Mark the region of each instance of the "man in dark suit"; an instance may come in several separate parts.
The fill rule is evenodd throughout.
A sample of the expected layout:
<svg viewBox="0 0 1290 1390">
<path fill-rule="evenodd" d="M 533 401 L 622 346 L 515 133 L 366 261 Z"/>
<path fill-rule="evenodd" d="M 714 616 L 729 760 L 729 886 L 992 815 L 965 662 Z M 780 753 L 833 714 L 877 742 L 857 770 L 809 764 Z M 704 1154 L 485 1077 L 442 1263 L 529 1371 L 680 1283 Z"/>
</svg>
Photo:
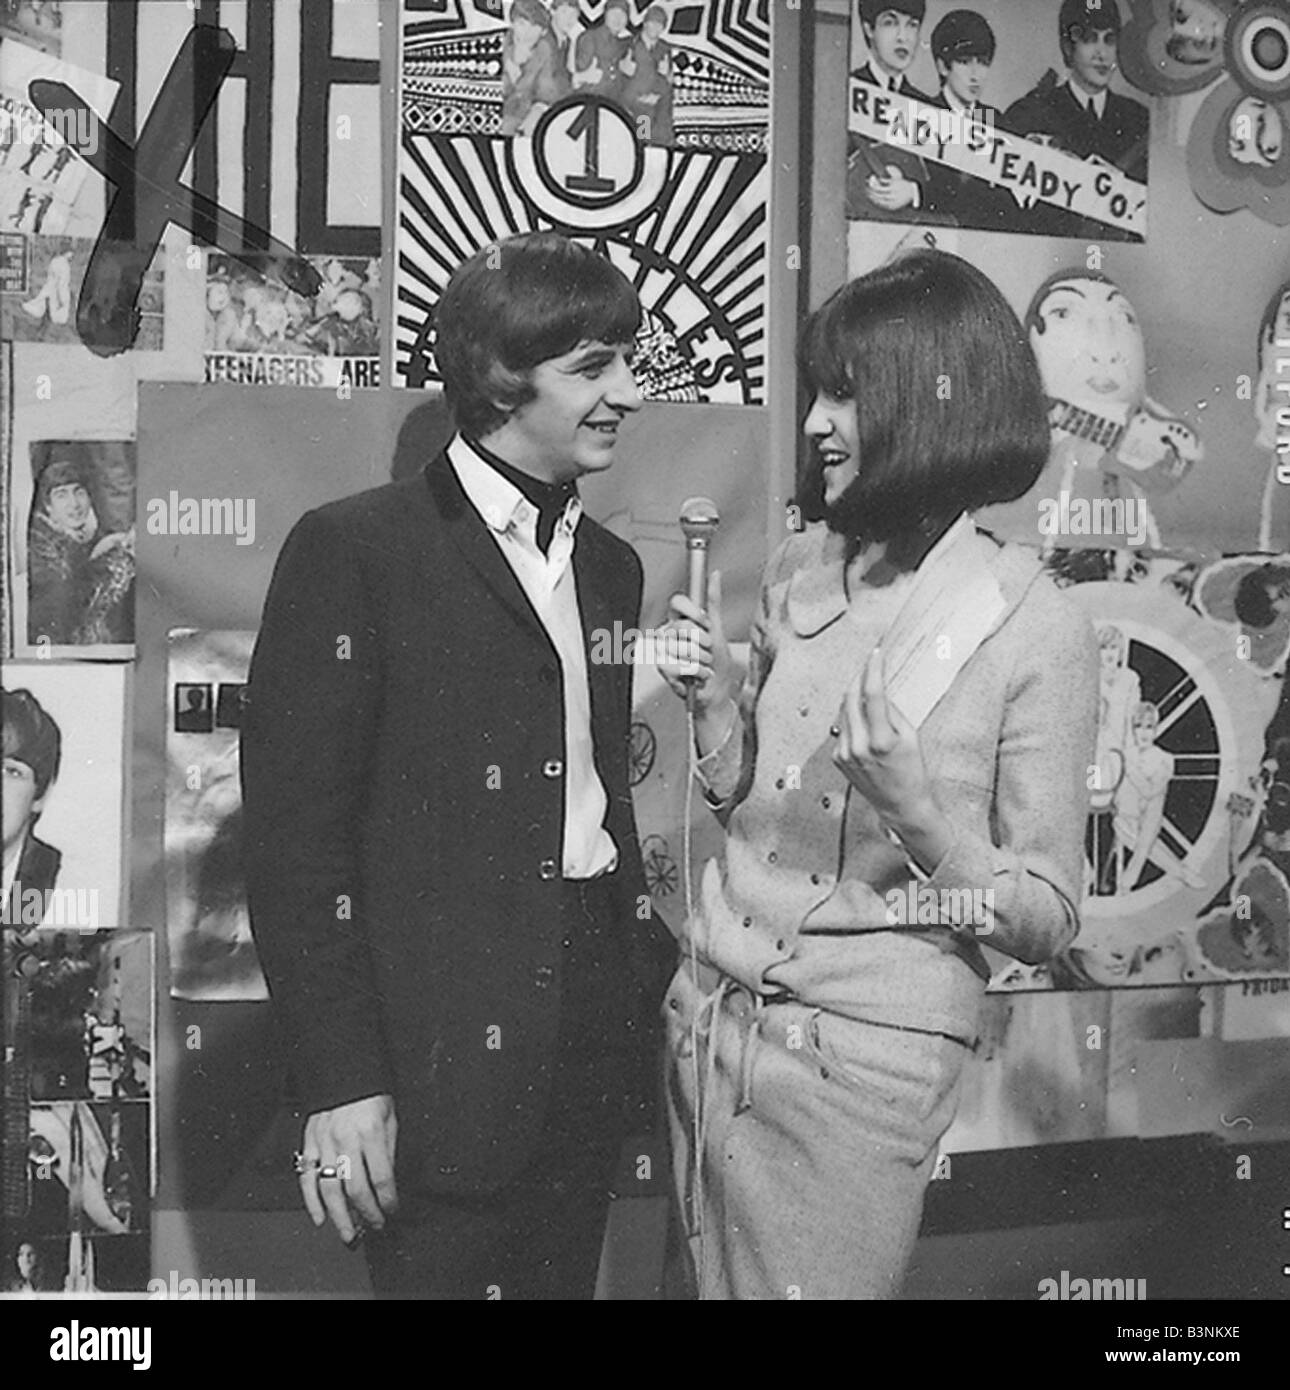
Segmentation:
<svg viewBox="0 0 1290 1390">
<path fill-rule="evenodd" d="M 628 24 L 628 10 L 623 0 L 608 0 L 602 20 L 576 38 L 574 88 L 586 94 L 593 94 L 617 101 L 621 100 L 625 81 L 636 71 L 631 56 L 633 37 Z"/>
<path fill-rule="evenodd" d="M 1060 80 L 1050 69 L 1033 90 L 1009 107 L 1003 120 L 1008 131 L 1064 151 L 1075 157 L 1111 165 L 1145 185 L 1148 174 L 1149 114 L 1144 105 L 1110 90 L 1109 84 L 1118 64 L 1118 42 L 1122 24 L 1116 0 L 1063 0 L 1059 15 L 1059 37 L 1068 75 Z M 1037 202 L 1025 230 L 1048 235 L 1095 239 L 1140 240 L 1130 232 Z"/>
<path fill-rule="evenodd" d="M 971 121 L 991 132 L 1002 124 L 1001 113 L 981 99 L 985 82 L 996 53 L 996 40 L 988 21 L 972 10 L 953 10 L 944 15 L 931 32 L 931 49 L 941 83 L 940 93 L 931 103 L 954 114 L 958 121 L 945 128 L 949 138 L 962 138 L 962 127 Z M 930 162 L 925 204 L 929 211 L 946 215 L 958 226 L 990 230 L 1008 230 L 1008 221 L 1017 206 L 1009 194 L 986 181 Z"/>
<path fill-rule="evenodd" d="M 852 219 L 911 222 L 934 221 L 936 217 L 926 217 L 925 202 L 929 171 L 925 161 L 912 150 L 877 142 L 859 134 L 849 133 L 845 215 Z M 926 8 L 925 0 L 856 0 L 860 22 L 869 59 L 850 75 L 876 89 L 875 119 L 884 120 L 888 111 L 904 108 L 908 100 L 929 105 L 933 99 L 910 82 L 906 73 L 918 50 L 918 39 Z"/>
<path fill-rule="evenodd" d="M 610 467 L 621 423 L 641 405 L 629 360 L 641 310 L 634 289 L 607 259 L 551 233 L 532 233 L 485 247 L 455 272 L 437 311 L 437 357 L 459 432 L 421 474 L 309 512 L 290 533 L 278 561 L 249 675 L 242 741 L 248 904 L 266 975 L 292 1044 L 293 1071 L 308 1118 L 297 1163 L 305 1202 L 318 1225 L 328 1216 L 348 1243 L 362 1233 L 377 1293 L 457 1298 L 586 1298 L 593 1294 L 612 1170 L 626 1134 L 639 1129 L 638 1097 L 653 1090 L 657 1057 L 648 1042 L 674 950 L 644 887 L 628 777 L 631 668 L 589 660 L 596 633 L 638 623 L 643 570 L 633 549 L 582 514 L 576 479 Z"/>
<path fill-rule="evenodd" d="M 3 884 L 0 900 L 5 906 L 5 922 L 16 926 L 23 923 L 23 895 L 34 890 L 42 894 L 54 889 L 61 861 L 61 851 L 36 837 L 34 830 L 49 790 L 58 773 L 61 754 L 61 735 L 58 725 L 29 690 L 3 691 L 3 800 L 0 808 L 3 833 Z"/>
<path fill-rule="evenodd" d="M 633 42 L 630 56 L 635 69 L 623 88 L 623 102 L 646 143 L 669 145 L 673 139 L 672 48 L 662 37 L 667 28 L 668 16 L 660 5 L 651 5 L 643 17 L 641 32 Z"/>
</svg>

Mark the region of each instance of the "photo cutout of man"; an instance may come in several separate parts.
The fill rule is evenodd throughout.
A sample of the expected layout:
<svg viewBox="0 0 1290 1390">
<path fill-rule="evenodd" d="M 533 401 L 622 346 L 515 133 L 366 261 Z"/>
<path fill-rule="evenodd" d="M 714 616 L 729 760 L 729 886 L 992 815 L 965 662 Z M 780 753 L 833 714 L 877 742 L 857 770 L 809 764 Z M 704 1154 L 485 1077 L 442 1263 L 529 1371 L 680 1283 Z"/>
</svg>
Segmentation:
<svg viewBox="0 0 1290 1390">
<path fill-rule="evenodd" d="M 501 134 L 529 136 L 544 111 L 567 91 L 567 83 L 561 69 L 550 16 L 542 0 L 513 0 L 510 12 L 510 29 L 502 43 L 502 92 L 503 96 Z"/>
<path fill-rule="evenodd" d="M 61 733 L 58 725 L 29 690 L 1 691 L 3 734 L 3 798 L 2 802 L 3 878 L 0 901 L 5 904 L 6 922 L 15 925 L 22 922 L 22 893 L 35 890 L 43 895 L 55 887 L 62 856 L 60 850 L 37 837 L 35 828 L 52 785 L 58 775 L 61 753 Z"/>
<path fill-rule="evenodd" d="M 673 139 L 672 47 L 663 39 L 668 23 L 667 13 L 660 5 L 652 5 L 644 14 L 641 31 L 632 44 L 631 57 L 634 70 L 623 88 L 623 101 L 646 143 L 668 146 Z"/>
<path fill-rule="evenodd" d="M 956 115 L 960 120 L 976 122 L 990 131 L 1002 126 L 1002 114 L 984 100 L 984 93 L 997 48 L 995 35 L 989 23 L 975 11 L 960 9 L 948 12 L 933 28 L 930 43 L 941 85 L 933 104 Z M 926 205 L 932 211 L 945 214 L 960 226 L 989 230 L 1005 230 L 1017 204 L 1007 193 L 983 180 L 930 163 Z"/>
<path fill-rule="evenodd" d="M 1149 114 L 1144 104 L 1111 90 L 1110 84 L 1119 64 L 1118 46 L 1122 25 L 1117 0 L 1063 0 L 1058 18 L 1060 48 L 1068 72 L 1062 78 L 1050 69 L 1033 89 L 1008 108 L 1003 123 L 1013 133 L 1063 151 L 1079 159 L 1112 166 L 1145 186 L 1148 173 Z M 1026 220 L 1025 230 L 1039 234 L 1087 239 L 1140 240 L 1133 234 L 1044 203 L 1035 204 Z"/>
<path fill-rule="evenodd" d="M 602 20 L 576 38 L 574 86 L 581 92 L 621 101 L 625 81 L 636 71 L 631 55 L 633 36 L 628 23 L 628 8 L 621 0 L 608 0 Z"/>
<path fill-rule="evenodd" d="M 926 206 L 929 172 L 926 162 L 913 151 L 874 141 L 857 133 L 849 132 L 846 207 L 849 219 L 909 221 L 945 221 Z M 933 105 L 933 98 L 912 84 L 906 76 L 919 47 L 919 37 L 926 11 L 925 0 L 856 0 L 856 13 L 867 50 L 867 60 L 851 72 L 851 77 L 877 89 L 875 113 L 880 121 L 894 103 L 916 102 Z"/>
<path fill-rule="evenodd" d="M 296 1165 L 307 1210 L 351 1245 L 361 1238 L 379 1296 L 590 1299 L 594 1290 L 615 1161 L 656 1090 L 659 1055 L 652 1041 L 676 945 L 649 906 L 628 779 L 632 667 L 592 661 L 594 634 L 638 625 L 643 568 L 634 550 L 583 514 L 577 480 L 612 467 L 621 429 L 641 404 L 630 361 L 642 310 L 632 284 L 603 256 L 552 233 L 529 233 L 484 247 L 456 270 L 437 308 L 437 356 L 458 433 L 416 476 L 310 511 L 290 533 L 278 560 L 248 678 L 241 747 L 248 906 L 257 947 L 292 1049 L 291 1066 L 307 1121 Z"/>
<path fill-rule="evenodd" d="M 578 0 L 553 0 L 550 12 L 550 21 L 556 56 L 556 69 L 565 94 L 586 83 L 579 79 L 576 60 L 576 47 L 578 40 L 585 31 L 581 18 Z"/>
<path fill-rule="evenodd" d="M 135 528 L 105 534 L 91 489 L 95 472 L 90 446 L 83 441 L 40 441 L 32 446 L 35 492 L 28 528 L 28 641 L 33 644 L 94 646 L 130 643 L 134 636 Z"/>
</svg>

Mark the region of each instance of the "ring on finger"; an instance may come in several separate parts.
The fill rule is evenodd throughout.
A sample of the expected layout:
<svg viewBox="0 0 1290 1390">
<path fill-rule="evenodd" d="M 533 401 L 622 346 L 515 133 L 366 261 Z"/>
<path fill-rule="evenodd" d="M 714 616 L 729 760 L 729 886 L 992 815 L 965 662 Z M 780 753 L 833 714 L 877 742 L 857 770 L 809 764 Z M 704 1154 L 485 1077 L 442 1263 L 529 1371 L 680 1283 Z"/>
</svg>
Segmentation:
<svg viewBox="0 0 1290 1390">
<path fill-rule="evenodd" d="M 339 1171 L 335 1166 L 329 1165 L 324 1166 L 320 1166 L 318 1170 L 318 1176 L 320 1180 L 325 1179 L 335 1180 L 340 1177 Z"/>
</svg>

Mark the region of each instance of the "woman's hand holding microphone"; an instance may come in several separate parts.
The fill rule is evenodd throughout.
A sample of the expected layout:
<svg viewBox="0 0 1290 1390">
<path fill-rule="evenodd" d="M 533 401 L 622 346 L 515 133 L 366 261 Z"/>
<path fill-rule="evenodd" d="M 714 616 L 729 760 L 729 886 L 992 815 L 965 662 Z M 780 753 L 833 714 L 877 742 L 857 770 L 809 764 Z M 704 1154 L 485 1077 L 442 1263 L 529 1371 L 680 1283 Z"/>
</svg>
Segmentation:
<svg viewBox="0 0 1290 1390">
<path fill-rule="evenodd" d="M 658 663 L 661 676 L 676 695 L 689 701 L 694 714 L 696 742 L 701 757 L 721 745 L 737 717 L 736 698 L 738 681 L 721 620 L 721 572 L 713 571 L 708 579 L 706 609 L 698 607 L 686 594 L 674 594 L 670 601 L 667 620 L 660 632 L 662 658 Z"/>
</svg>

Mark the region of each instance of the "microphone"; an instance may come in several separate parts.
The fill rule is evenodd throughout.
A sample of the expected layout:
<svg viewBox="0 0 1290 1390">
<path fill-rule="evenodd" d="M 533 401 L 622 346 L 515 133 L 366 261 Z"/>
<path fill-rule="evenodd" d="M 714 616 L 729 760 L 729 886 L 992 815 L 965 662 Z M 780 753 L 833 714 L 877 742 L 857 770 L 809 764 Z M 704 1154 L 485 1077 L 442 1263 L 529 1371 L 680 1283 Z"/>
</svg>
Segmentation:
<svg viewBox="0 0 1290 1390">
<path fill-rule="evenodd" d="M 706 609 L 708 568 L 708 553 L 711 540 L 719 524 L 719 515 L 716 505 L 708 497 L 691 497 L 682 504 L 679 523 L 685 538 L 688 560 L 688 597 L 697 607 Z M 687 695 L 687 705 L 694 714 L 694 687 L 692 683 Z"/>
</svg>

